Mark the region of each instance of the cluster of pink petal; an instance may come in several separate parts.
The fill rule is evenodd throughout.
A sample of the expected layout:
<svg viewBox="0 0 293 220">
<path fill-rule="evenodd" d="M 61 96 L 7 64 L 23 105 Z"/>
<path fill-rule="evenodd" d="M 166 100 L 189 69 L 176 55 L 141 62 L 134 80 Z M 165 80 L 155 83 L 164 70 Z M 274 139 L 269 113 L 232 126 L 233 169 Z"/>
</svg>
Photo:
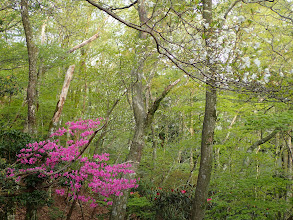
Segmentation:
<svg viewBox="0 0 293 220">
<path fill-rule="evenodd" d="M 121 195 L 123 190 L 135 187 L 137 187 L 136 180 L 134 179 L 129 180 L 122 178 L 118 178 L 119 174 L 133 173 L 130 164 L 123 164 L 107 165 L 105 162 L 109 160 L 109 154 L 105 153 L 100 155 L 95 154 L 92 159 L 85 157 L 79 156 L 81 148 L 88 144 L 88 139 L 93 133 L 93 129 L 97 129 L 101 123 L 99 118 L 95 120 L 85 120 L 74 122 L 68 122 L 69 130 L 62 128 L 55 132 L 51 137 L 57 136 L 61 136 L 69 132 L 73 135 L 78 134 L 81 138 L 74 141 L 72 140 L 67 142 L 68 147 L 64 147 L 58 144 L 59 140 L 51 141 L 45 141 L 28 144 L 26 148 L 22 149 L 17 156 L 19 161 L 23 164 L 30 166 L 28 169 L 19 169 L 17 172 L 13 169 L 7 169 L 7 176 L 12 177 L 16 174 L 28 172 L 34 173 L 39 173 L 39 177 L 44 177 L 49 176 L 53 179 L 57 179 L 61 177 L 66 177 L 72 196 L 86 202 L 91 201 L 91 206 L 94 207 L 96 201 L 92 197 L 75 196 L 81 189 L 85 182 L 95 193 L 107 197 L 111 195 Z M 67 162 L 71 162 L 73 161 L 78 161 L 80 168 L 75 170 L 56 172 L 58 169 L 57 165 L 62 167 Z M 56 193 L 60 195 L 65 195 L 64 189 L 57 189 Z"/>
<path fill-rule="evenodd" d="M 68 179 L 68 183 L 72 192 L 76 192 L 80 191 L 81 187 L 86 180 L 89 186 L 92 190 L 92 191 L 101 195 L 107 197 L 114 194 L 116 195 L 120 195 L 122 190 L 130 188 L 137 187 L 136 180 L 134 179 L 129 180 L 122 178 L 115 178 L 121 173 L 125 174 L 134 172 L 130 169 L 131 165 L 125 164 L 107 165 L 106 163 L 98 161 L 90 161 L 86 158 L 82 158 L 79 160 L 82 164 L 79 170 L 75 170 L 68 172 L 63 173 L 63 177 L 65 177 Z M 105 158 L 105 160 L 108 160 L 107 154 L 102 154 L 100 158 Z"/>
<path fill-rule="evenodd" d="M 6 177 L 13 177 L 15 175 L 14 172 L 15 169 L 13 168 L 7 168 Z"/>
</svg>

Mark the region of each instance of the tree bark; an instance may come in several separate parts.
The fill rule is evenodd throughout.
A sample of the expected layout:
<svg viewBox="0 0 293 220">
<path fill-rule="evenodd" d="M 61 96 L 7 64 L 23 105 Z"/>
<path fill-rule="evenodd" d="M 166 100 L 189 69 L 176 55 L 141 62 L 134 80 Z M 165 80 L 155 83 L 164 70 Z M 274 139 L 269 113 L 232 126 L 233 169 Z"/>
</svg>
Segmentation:
<svg viewBox="0 0 293 220">
<path fill-rule="evenodd" d="M 136 173 L 132 174 L 128 174 L 124 175 L 124 178 L 128 179 L 132 178 L 136 175 L 142 155 L 143 149 L 145 144 L 144 141 L 146 132 L 151 128 L 153 117 L 155 113 L 159 107 L 160 103 L 166 96 L 171 90 L 174 86 L 178 84 L 180 80 L 177 80 L 166 87 L 160 96 L 157 98 L 155 100 L 146 113 L 144 100 L 144 96 L 142 90 L 142 78 L 141 71 L 135 73 L 137 78 L 135 83 L 132 89 L 132 103 L 136 126 L 135 127 L 135 131 L 130 147 L 130 151 L 127 158 L 128 162 L 132 163 L 131 169 Z M 115 198 L 112 208 L 111 216 L 110 220 L 120 220 L 125 219 L 127 202 L 129 194 L 129 190 L 125 190 L 121 196 Z"/>
<path fill-rule="evenodd" d="M 212 49 L 211 45 L 212 37 L 212 28 L 210 27 L 212 22 L 212 0 L 203 0 L 203 17 L 205 24 L 204 30 L 205 42 L 207 53 L 207 63 L 208 67 L 206 73 L 211 78 L 207 81 L 206 90 L 206 94 L 205 113 L 204 117 L 202 133 L 201 142 L 201 156 L 200 165 L 196 188 L 195 197 L 193 203 L 191 215 L 191 220 L 201 220 L 204 218 L 207 201 L 208 192 L 211 175 L 212 171 L 213 151 L 214 132 L 216 121 L 216 115 L 217 93 L 215 85 L 215 81 L 212 79 L 214 73 L 213 66 L 210 61 L 212 58 Z"/>
<path fill-rule="evenodd" d="M 144 145 L 144 140 L 146 116 L 146 112 L 143 93 L 142 88 L 143 70 L 144 60 L 142 57 L 138 62 L 138 66 L 132 70 L 132 75 L 134 82 L 132 89 L 132 105 L 135 121 L 135 130 L 133 138 L 130 147 L 130 151 L 126 161 L 132 161 L 132 171 L 136 172 L 140 162 Z M 110 220 L 123 220 L 126 215 L 126 209 L 129 192 L 129 190 L 125 190 L 121 196 L 115 198 L 113 203 L 111 215 Z M 138 11 L 140 19 L 140 23 L 144 23 L 147 19 L 146 16 L 144 4 L 144 0 L 140 0 L 138 3 Z M 146 39 L 146 33 L 141 32 L 139 37 L 142 39 Z M 129 179 L 134 175 L 127 174 L 129 175 L 125 175 L 125 178 Z"/>
<path fill-rule="evenodd" d="M 72 53 L 78 49 L 80 49 L 80 48 L 85 46 L 86 45 L 90 43 L 99 37 L 99 34 L 98 33 L 94 35 L 80 44 L 79 44 L 75 46 L 66 52 L 68 53 Z"/>
<path fill-rule="evenodd" d="M 37 132 L 36 127 L 36 117 L 37 95 L 37 69 L 38 49 L 34 42 L 32 29 L 31 28 L 29 19 L 28 6 L 28 1 L 26 0 L 21 0 L 21 11 L 22 21 L 26 38 L 27 49 L 28 53 L 29 67 L 29 79 L 27 91 L 28 114 L 27 120 L 28 132 L 29 133 L 34 135 Z"/>
<path fill-rule="evenodd" d="M 192 220 L 200 220 L 204 218 L 205 210 L 207 202 L 208 190 L 212 169 L 213 150 L 214 130 L 216 122 L 216 107 L 217 97 L 216 88 L 209 85 L 207 85 L 206 92 L 206 96 L 205 113 L 202 132 L 201 145 L 201 156 L 200 165 L 195 195 L 193 207 L 192 212 Z"/>
<path fill-rule="evenodd" d="M 143 61 L 139 61 L 139 66 L 137 70 L 132 70 L 132 74 L 135 82 L 132 88 L 132 105 L 134 114 L 135 122 L 135 130 L 130 147 L 130 150 L 126 161 L 131 161 L 132 165 L 131 169 L 136 172 L 141 159 L 143 147 L 144 147 L 144 135 L 145 131 L 144 131 L 146 115 L 146 112 L 144 104 L 144 99 L 142 89 L 142 69 Z M 121 196 L 115 198 L 112 208 L 111 216 L 110 220 L 124 220 L 126 213 L 126 209 L 129 191 L 130 190 L 125 190 Z M 128 174 L 124 175 L 124 178 L 129 179 L 135 175 L 135 174 Z"/>
<path fill-rule="evenodd" d="M 54 115 L 50 123 L 49 128 L 49 135 L 51 135 L 54 131 L 60 119 L 63 107 L 64 106 L 68 91 L 73 75 L 75 69 L 75 65 L 71 65 L 68 69 L 65 77 L 64 82 L 60 95 L 59 101 L 57 102 L 56 109 L 54 113 Z"/>
</svg>

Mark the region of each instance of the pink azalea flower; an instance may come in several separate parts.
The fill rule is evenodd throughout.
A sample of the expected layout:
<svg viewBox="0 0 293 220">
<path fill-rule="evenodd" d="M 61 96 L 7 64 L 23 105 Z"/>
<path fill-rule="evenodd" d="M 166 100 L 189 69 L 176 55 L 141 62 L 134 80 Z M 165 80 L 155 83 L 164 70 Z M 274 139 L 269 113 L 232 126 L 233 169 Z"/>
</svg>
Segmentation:
<svg viewBox="0 0 293 220">
<path fill-rule="evenodd" d="M 68 122 L 69 129 L 61 128 L 51 135 L 51 137 L 57 137 L 69 134 L 74 135 L 79 135 L 83 138 L 78 139 L 74 137 L 67 142 L 69 146 L 61 147 L 59 140 L 50 140 L 37 143 L 31 143 L 21 150 L 17 156 L 20 163 L 28 165 L 30 168 L 14 170 L 8 167 L 6 175 L 10 178 L 15 177 L 16 182 L 21 180 L 21 174 L 39 173 L 39 177 L 48 177 L 56 180 L 61 177 L 65 178 L 65 184 L 68 184 L 70 191 L 67 193 L 73 198 L 85 202 L 92 201 L 90 206 L 95 207 L 97 202 L 91 197 L 86 197 L 82 195 L 77 196 L 77 192 L 81 192 L 85 181 L 88 180 L 88 186 L 93 192 L 102 196 L 107 197 L 114 195 L 118 196 L 123 194 L 122 191 L 128 189 L 138 187 L 136 179 L 131 179 L 117 178 L 121 174 L 126 174 L 135 172 L 131 168 L 131 164 L 119 164 L 109 165 L 105 162 L 109 160 L 109 154 L 94 155 L 93 158 L 88 158 L 80 155 L 80 150 L 88 143 L 91 136 L 97 128 L 99 128 L 101 123 L 99 118 L 95 120 L 82 120 L 75 122 Z M 75 170 L 55 172 L 58 170 L 57 164 L 63 166 L 69 162 L 75 162 L 81 165 Z M 61 196 L 65 195 L 64 189 L 57 189 L 56 193 Z M 108 206 L 112 204 L 112 202 L 108 202 Z M 134 195 L 134 192 L 129 193 Z"/>
</svg>

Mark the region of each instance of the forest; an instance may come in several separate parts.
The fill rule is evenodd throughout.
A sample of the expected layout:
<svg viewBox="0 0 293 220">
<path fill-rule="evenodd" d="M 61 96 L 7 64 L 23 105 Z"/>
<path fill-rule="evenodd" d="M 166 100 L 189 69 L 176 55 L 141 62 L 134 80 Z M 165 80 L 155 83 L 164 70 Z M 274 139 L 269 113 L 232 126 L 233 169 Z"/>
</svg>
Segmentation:
<svg viewBox="0 0 293 220">
<path fill-rule="evenodd" d="M 292 142 L 293 110 L 293 0 L 288 0 L 0 0 L 0 220 L 99 219 L 122 220 L 126 219 L 183 220 L 249 220 L 254 219 L 293 220 L 293 147 Z"/>
</svg>

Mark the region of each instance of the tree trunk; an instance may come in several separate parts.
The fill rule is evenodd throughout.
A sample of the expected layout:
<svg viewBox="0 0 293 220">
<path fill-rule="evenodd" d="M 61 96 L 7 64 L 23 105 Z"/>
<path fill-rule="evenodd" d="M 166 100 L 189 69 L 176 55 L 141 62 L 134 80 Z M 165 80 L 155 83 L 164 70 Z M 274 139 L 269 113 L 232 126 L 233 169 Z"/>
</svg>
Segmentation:
<svg viewBox="0 0 293 220">
<path fill-rule="evenodd" d="M 177 80 L 165 88 L 165 89 L 162 93 L 152 104 L 146 111 L 145 96 L 143 93 L 143 88 L 142 84 L 143 76 L 143 68 L 145 60 L 143 54 L 145 52 L 143 48 L 142 51 L 137 51 L 137 57 L 142 57 L 138 61 L 138 66 L 132 70 L 132 76 L 134 82 L 132 88 L 132 106 L 134 114 L 135 122 L 135 131 L 130 147 L 130 151 L 126 161 L 132 162 L 132 169 L 135 173 L 130 175 L 128 174 L 123 177 L 126 178 L 130 178 L 134 176 L 138 169 L 141 159 L 144 146 L 145 145 L 144 140 L 145 134 L 151 127 L 154 115 L 160 104 L 160 103 L 174 86 L 179 83 L 180 80 Z M 127 202 L 129 194 L 129 190 L 123 191 L 123 195 L 115 198 L 113 203 L 111 215 L 110 220 L 120 220 L 125 219 Z M 145 6 L 145 0 L 138 0 L 138 10 L 140 22 L 142 24 L 146 23 L 147 19 L 147 14 Z M 148 33 L 140 32 L 139 39 L 146 39 Z"/>
<path fill-rule="evenodd" d="M 132 70 L 132 75 L 134 82 L 132 89 L 132 105 L 134 114 L 135 122 L 135 131 L 130 147 L 130 151 L 126 161 L 132 161 L 132 171 L 136 172 L 140 162 L 144 145 L 145 124 L 146 120 L 146 113 L 143 93 L 142 88 L 143 70 L 144 60 L 143 58 L 138 61 L 138 66 Z M 122 195 L 114 199 L 114 203 L 112 209 L 110 220 L 121 220 L 125 219 L 127 202 L 129 194 L 128 191 L 130 190 L 125 190 Z M 138 10 L 141 24 L 142 23 L 147 20 L 146 16 L 144 4 L 144 0 L 138 1 Z M 146 33 L 140 33 L 140 39 L 146 39 Z M 129 179 L 131 176 L 129 174 L 124 177 Z"/>
<path fill-rule="evenodd" d="M 132 103 L 135 121 L 135 131 L 130 147 L 130 151 L 126 161 L 131 161 L 132 165 L 131 169 L 136 172 L 140 162 L 144 145 L 144 140 L 146 112 L 145 110 L 144 103 L 142 88 L 142 65 L 141 63 L 137 70 L 132 71 L 135 78 L 135 82 L 132 88 Z M 125 190 L 121 196 L 115 198 L 112 210 L 111 216 L 111 220 L 121 220 L 125 218 L 126 212 L 126 207 L 128 198 L 129 190 Z M 129 179 L 134 176 L 132 174 L 128 174 L 123 177 Z"/>
<path fill-rule="evenodd" d="M 70 220 L 71 217 L 74 209 L 76 205 L 77 201 L 77 199 L 74 199 L 72 202 L 69 212 L 67 213 L 66 220 Z"/>
<path fill-rule="evenodd" d="M 200 220 L 204 218 L 206 203 L 207 205 L 208 188 L 210 180 L 212 169 L 212 159 L 214 134 L 214 130 L 216 121 L 216 99 L 217 95 L 216 92 L 216 88 L 208 85 L 206 89 L 206 95 L 205 114 L 204 118 L 202 134 L 201 143 L 201 156 L 200 165 L 197 183 L 194 202 L 192 212 L 192 220 Z"/>
<path fill-rule="evenodd" d="M 68 69 L 65 77 L 63 86 L 61 91 L 59 100 L 57 103 L 55 112 L 49 126 L 49 135 L 51 135 L 54 131 L 61 116 L 62 111 L 67 95 L 69 89 L 70 83 L 72 79 L 75 68 L 75 65 L 71 65 Z"/>
<path fill-rule="evenodd" d="M 136 73 L 137 79 L 133 86 L 132 91 L 132 102 L 135 119 L 136 124 L 135 131 L 130 147 L 130 151 L 126 161 L 133 163 L 131 168 L 135 173 L 133 174 L 128 174 L 124 175 L 124 178 L 129 179 L 134 177 L 134 176 L 138 169 L 141 159 L 144 146 L 144 140 L 145 134 L 151 127 L 154 115 L 160 104 L 160 103 L 175 85 L 179 83 L 180 80 L 177 80 L 169 85 L 165 89 L 162 93 L 151 105 L 146 113 L 144 105 L 144 98 L 142 90 L 141 76 L 141 71 Z M 115 198 L 113 203 L 111 216 L 110 219 L 113 220 L 120 220 L 125 218 L 126 212 L 126 207 L 129 194 L 129 190 L 123 192 L 123 195 Z"/>
<path fill-rule="evenodd" d="M 36 118 L 37 92 L 37 69 L 38 49 L 34 42 L 32 29 L 31 28 L 29 19 L 28 6 L 28 1 L 26 0 L 21 0 L 21 11 L 22 21 L 26 38 L 27 49 L 28 53 L 29 67 L 29 79 L 27 91 L 28 116 L 27 121 L 27 125 L 28 133 L 32 134 L 36 134 Z"/>
<path fill-rule="evenodd" d="M 211 79 L 207 81 L 206 90 L 206 94 L 205 113 L 204 117 L 202 133 L 201 142 L 201 156 L 199 172 L 198 176 L 194 202 L 192 207 L 191 220 L 201 220 L 204 218 L 207 201 L 208 192 L 211 174 L 212 172 L 213 150 L 214 132 L 216 121 L 216 112 L 217 94 L 215 86 L 215 81 Z M 212 21 L 212 0 L 203 0 L 203 17 L 206 24 L 204 28 L 204 32 L 206 48 L 207 52 L 207 63 L 209 67 L 206 74 L 212 78 L 213 78 L 213 67 L 210 61 L 212 54 L 212 49 L 211 45 L 212 37 L 212 28 L 210 28 Z"/>
<path fill-rule="evenodd" d="M 26 213 L 25 220 L 37 220 L 37 211 L 33 205 L 29 203 L 28 203 L 26 207 Z"/>
</svg>

